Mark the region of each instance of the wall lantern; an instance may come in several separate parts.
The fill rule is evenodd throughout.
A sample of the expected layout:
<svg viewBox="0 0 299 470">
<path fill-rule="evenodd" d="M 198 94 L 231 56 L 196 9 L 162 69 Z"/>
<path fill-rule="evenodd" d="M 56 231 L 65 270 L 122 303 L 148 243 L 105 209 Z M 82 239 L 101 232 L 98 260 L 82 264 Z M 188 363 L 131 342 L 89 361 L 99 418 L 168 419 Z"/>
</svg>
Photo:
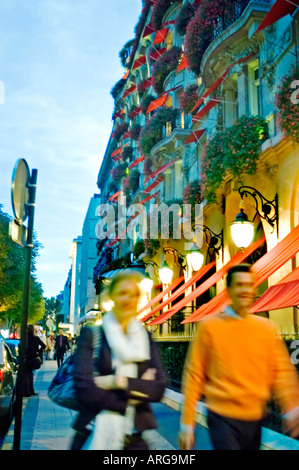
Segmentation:
<svg viewBox="0 0 299 470">
<path fill-rule="evenodd" d="M 140 283 L 143 290 L 146 294 L 150 294 L 151 291 L 153 286 L 153 281 L 150 277 L 148 273 L 146 272 L 144 277 Z"/>
<path fill-rule="evenodd" d="M 173 271 L 169 266 L 166 261 L 165 259 L 160 269 L 159 270 L 159 275 L 160 279 L 163 284 L 169 284 L 172 280 L 173 275 Z"/>
<path fill-rule="evenodd" d="M 187 253 L 187 263 L 189 267 L 192 271 L 196 272 L 203 266 L 204 260 L 204 255 L 199 248 L 195 241 L 194 241 L 193 245 Z"/>
<path fill-rule="evenodd" d="M 235 244 L 239 248 L 246 248 L 253 242 L 255 228 L 254 227 L 254 222 L 256 215 L 258 215 L 269 223 L 274 230 L 276 224 L 277 235 L 278 237 L 278 198 L 277 193 L 272 201 L 267 200 L 258 190 L 249 186 L 243 186 L 238 189 L 241 198 L 240 205 L 240 212 L 236 217 L 235 221 L 231 222 L 230 227 L 232 238 Z M 254 198 L 256 207 L 256 212 L 252 221 L 249 221 L 247 215 L 244 211 L 244 202 L 243 198 L 245 196 L 251 195 Z"/>
</svg>

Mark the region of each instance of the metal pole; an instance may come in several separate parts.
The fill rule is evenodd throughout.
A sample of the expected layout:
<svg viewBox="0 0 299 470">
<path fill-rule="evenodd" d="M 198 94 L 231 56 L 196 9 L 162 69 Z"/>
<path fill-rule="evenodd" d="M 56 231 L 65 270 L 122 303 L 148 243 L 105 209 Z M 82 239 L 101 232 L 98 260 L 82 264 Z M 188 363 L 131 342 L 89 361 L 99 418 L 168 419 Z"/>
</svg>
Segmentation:
<svg viewBox="0 0 299 470">
<path fill-rule="evenodd" d="M 24 280 L 23 303 L 21 323 L 21 331 L 19 355 L 19 369 L 17 378 L 16 391 L 15 416 L 14 437 L 13 450 L 20 450 L 22 417 L 23 393 L 23 387 L 25 375 L 25 361 L 26 353 L 27 331 L 27 324 L 29 304 L 30 284 L 31 264 L 32 260 L 33 238 L 34 215 L 35 209 L 36 184 L 37 180 L 37 170 L 33 169 L 29 184 L 28 215 L 27 243 L 24 248 L 25 252 L 25 269 Z"/>
</svg>

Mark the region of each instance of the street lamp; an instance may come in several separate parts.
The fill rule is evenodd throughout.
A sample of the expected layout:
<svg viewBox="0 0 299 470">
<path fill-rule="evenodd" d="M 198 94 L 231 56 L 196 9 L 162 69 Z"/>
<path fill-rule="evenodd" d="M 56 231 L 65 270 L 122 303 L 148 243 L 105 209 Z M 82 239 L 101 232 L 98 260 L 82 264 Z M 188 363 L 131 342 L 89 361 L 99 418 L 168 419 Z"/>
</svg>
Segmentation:
<svg viewBox="0 0 299 470">
<path fill-rule="evenodd" d="M 238 189 L 241 198 L 240 205 L 240 212 L 236 217 L 235 221 L 230 224 L 231 235 L 234 242 L 238 248 L 246 248 L 253 241 L 254 235 L 254 222 L 256 215 L 258 215 L 269 223 L 274 230 L 275 223 L 278 236 L 278 199 L 277 193 L 272 201 L 268 200 L 257 190 L 249 186 L 243 186 Z M 247 215 L 244 211 L 244 203 L 243 198 L 245 196 L 249 195 L 254 198 L 256 207 L 256 212 L 252 221 L 249 221 Z"/>
<path fill-rule="evenodd" d="M 173 271 L 169 266 L 166 261 L 165 259 L 160 269 L 159 270 L 159 276 L 162 283 L 163 284 L 168 284 L 171 282 L 173 275 Z"/>
<path fill-rule="evenodd" d="M 140 283 L 143 290 L 146 294 L 150 294 L 151 291 L 153 286 L 153 281 L 150 277 L 148 273 L 146 272 L 144 277 Z"/>
<path fill-rule="evenodd" d="M 195 241 L 194 242 L 190 249 L 187 253 L 186 257 L 188 266 L 195 272 L 196 272 L 203 266 L 204 260 L 204 256 Z"/>
</svg>

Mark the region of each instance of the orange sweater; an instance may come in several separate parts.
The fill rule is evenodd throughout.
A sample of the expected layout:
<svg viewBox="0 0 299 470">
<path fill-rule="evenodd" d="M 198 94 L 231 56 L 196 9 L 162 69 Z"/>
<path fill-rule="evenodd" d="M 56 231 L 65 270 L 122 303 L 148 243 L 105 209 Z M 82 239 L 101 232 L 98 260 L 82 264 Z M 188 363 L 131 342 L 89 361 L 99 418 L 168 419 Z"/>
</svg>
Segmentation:
<svg viewBox="0 0 299 470">
<path fill-rule="evenodd" d="M 249 314 L 246 318 L 233 318 L 223 313 L 199 322 L 198 335 L 190 346 L 185 366 L 183 381 L 183 393 L 185 398 L 182 410 L 181 423 L 188 426 L 194 425 L 196 403 L 201 396 L 205 396 L 208 409 L 216 413 L 230 418 L 246 420 L 259 420 L 264 416 L 265 406 L 273 392 L 279 401 L 283 412 L 287 412 L 299 405 L 299 384 L 297 372 L 290 359 L 289 354 L 282 340 L 280 340 L 275 326 L 270 320 Z"/>
</svg>

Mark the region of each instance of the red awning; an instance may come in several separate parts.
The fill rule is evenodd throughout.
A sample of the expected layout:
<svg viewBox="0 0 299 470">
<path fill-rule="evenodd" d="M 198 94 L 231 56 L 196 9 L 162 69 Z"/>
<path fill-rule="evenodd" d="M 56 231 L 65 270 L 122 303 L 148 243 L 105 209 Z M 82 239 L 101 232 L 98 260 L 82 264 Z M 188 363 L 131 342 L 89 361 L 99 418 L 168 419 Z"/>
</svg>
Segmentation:
<svg viewBox="0 0 299 470">
<path fill-rule="evenodd" d="M 182 55 L 182 58 L 176 70 L 176 72 L 182 71 L 183 70 L 188 67 L 187 57 L 186 56 L 184 52 Z"/>
<path fill-rule="evenodd" d="M 142 85 L 142 90 L 144 90 L 151 86 L 152 84 L 152 77 L 147 77 L 149 78 L 145 79 Z"/>
<path fill-rule="evenodd" d="M 184 280 L 184 276 L 180 276 L 182 277 L 176 279 L 165 289 L 156 296 L 149 302 L 141 308 L 138 312 L 138 316 L 143 312 L 149 308 L 150 308 L 158 302 L 163 299 L 163 297 L 173 290 Z"/>
<path fill-rule="evenodd" d="M 144 204 L 153 198 L 155 198 L 159 193 L 159 191 L 157 191 L 157 192 L 153 194 L 148 196 L 142 200 L 137 203 L 138 204 Z"/>
<path fill-rule="evenodd" d="M 172 302 L 185 292 L 185 290 L 197 282 L 215 266 L 215 261 L 204 266 L 200 269 L 187 281 L 178 289 L 167 299 L 165 300 L 151 311 L 146 314 L 142 319 L 142 321 L 146 321 L 152 316 L 161 310 L 166 306 Z M 159 301 L 155 297 L 152 301 L 152 305 Z M 144 311 L 144 310 L 149 307 L 145 306 L 140 312 Z M 163 314 L 158 318 L 161 318 Z"/>
<path fill-rule="evenodd" d="M 154 37 L 153 45 L 159 44 L 164 42 L 168 33 L 169 29 L 168 28 L 164 28 L 156 32 L 155 39 Z"/>
<path fill-rule="evenodd" d="M 229 69 L 228 67 L 218 80 L 216 80 L 208 90 L 200 97 L 191 111 L 191 113 L 195 111 L 204 101 L 210 94 L 218 88 L 224 79 L 227 75 L 229 71 Z"/>
<path fill-rule="evenodd" d="M 205 133 L 206 129 L 199 129 L 201 130 L 192 131 L 188 137 L 185 141 L 184 144 L 188 144 L 194 142 L 198 142 L 203 135 Z"/>
<path fill-rule="evenodd" d="M 214 82 L 204 94 L 200 97 L 191 111 L 191 113 L 195 112 L 198 107 L 204 102 L 205 98 L 206 98 L 211 95 L 211 93 L 217 89 L 221 84 L 228 74 L 229 70 L 235 65 L 245 62 L 255 55 L 252 53 L 247 56 L 240 59 L 232 64 L 229 65 L 224 72 L 219 78 L 219 79 Z"/>
<path fill-rule="evenodd" d="M 144 190 L 144 193 L 148 193 L 149 192 L 163 181 L 163 176 L 158 176 L 158 178 L 149 186 Z"/>
<path fill-rule="evenodd" d="M 131 118 L 129 119 L 134 119 L 141 111 L 141 106 L 140 106 L 136 108 L 131 112 L 129 117 Z"/>
<path fill-rule="evenodd" d="M 123 148 L 121 147 L 117 149 L 113 152 L 112 151 L 111 157 L 115 162 L 121 159 L 122 157 L 121 155 Z"/>
<path fill-rule="evenodd" d="M 197 114 L 192 117 L 192 123 L 194 123 L 201 119 L 214 107 L 219 103 L 219 100 L 217 99 L 210 99 L 210 100 Z"/>
<path fill-rule="evenodd" d="M 252 267 L 256 277 L 256 286 L 261 285 L 270 276 L 288 261 L 294 257 L 299 250 L 299 224 L 297 227 L 271 250 L 259 259 Z M 217 295 L 209 302 L 203 305 L 198 309 L 183 322 L 184 323 L 194 322 L 209 314 L 217 314 L 230 303 L 226 290 Z"/>
<path fill-rule="evenodd" d="M 130 169 L 136 166 L 143 161 L 145 157 L 144 156 L 143 154 L 142 156 L 138 158 L 132 162 L 130 163 L 129 168 Z"/>
<path fill-rule="evenodd" d="M 167 163 L 149 175 L 144 181 L 145 183 L 149 180 L 162 173 L 168 168 L 174 164 L 177 160 L 180 160 L 177 158 Z"/>
<path fill-rule="evenodd" d="M 122 119 L 124 119 L 124 115 L 125 111 L 124 109 L 120 109 L 122 110 L 115 112 L 117 113 L 114 113 L 112 118 L 113 120 L 117 118 L 118 117 Z"/>
<path fill-rule="evenodd" d="M 277 284 L 268 288 L 266 292 L 255 302 L 252 308 L 252 313 L 262 312 L 272 310 L 289 307 L 298 306 L 299 304 L 299 268 L 296 268 L 288 275 L 284 278 Z"/>
<path fill-rule="evenodd" d="M 211 276 L 191 293 L 186 297 L 179 302 L 172 308 L 167 311 L 167 318 L 169 318 L 177 312 L 184 307 L 190 302 L 204 293 L 223 277 L 231 267 L 238 264 L 242 262 L 262 244 L 266 240 L 263 238 L 253 243 L 242 252 L 240 251 L 235 255 L 218 271 Z M 166 319 L 166 314 L 163 318 L 159 317 L 149 324 L 158 324 L 163 323 Z M 193 316 L 196 313 L 194 312 L 188 319 Z"/>
<path fill-rule="evenodd" d="M 169 94 L 168 93 L 152 101 L 149 105 L 147 109 L 146 114 L 147 114 L 153 111 L 158 108 L 163 106 L 167 100 Z"/>
<path fill-rule="evenodd" d="M 146 55 L 142 55 L 144 56 L 141 56 L 135 60 L 132 68 L 133 70 L 136 69 L 142 65 L 144 65 L 146 62 Z"/>
<path fill-rule="evenodd" d="M 155 32 L 155 30 L 152 24 L 153 23 L 148 23 L 150 24 L 146 25 L 144 30 L 143 37 L 145 37 Z"/>
<path fill-rule="evenodd" d="M 154 50 L 156 51 L 151 52 L 149 56 L 149 58 L 151 61 L 155 61 L 156 60 L 167 51 L 167 50 L 166 46 L 165 48 L 157 49 Z"/>
<path fill-rule="evenodd" d="M 299 5 L 299 0 L 277 0 L 271 8 L 263 20 L 258 28 L 255 32 L 257 32 L 271 25 L 280 19 L 284 17 L 289 14 L 293 14 Z"/>
<path fill-rule="evenodd" d="M 122 191 L 121 190 L 115 193 L 111 196 L 109 197 L 108 201 L 110 201 L 114 200 L 118 198 L 118 196 L 122 194 Z"/>
<path fill-rule="evenodd" d="M 123 95 L 123 99 L 124 98 L 128 96 L 136 90 L 136 86 L 135 84 L 130 87 L 131 88 L 126 89 Z"/>
</svg>

